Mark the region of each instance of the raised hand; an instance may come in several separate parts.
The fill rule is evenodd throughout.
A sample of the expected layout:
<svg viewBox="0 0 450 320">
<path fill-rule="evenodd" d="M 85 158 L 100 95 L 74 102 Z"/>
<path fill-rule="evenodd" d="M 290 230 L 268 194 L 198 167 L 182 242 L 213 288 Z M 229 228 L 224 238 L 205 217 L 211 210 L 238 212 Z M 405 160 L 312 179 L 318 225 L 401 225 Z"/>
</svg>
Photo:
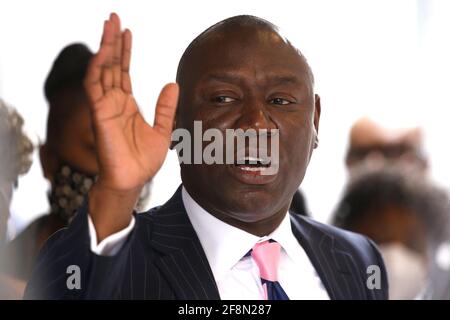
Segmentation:
<svg viewBox="0 0 450 320">
<path fill-rule="evenodd" d="M 153 178 L 162 165 L 168 151 L 178 96 L 178 84 L 168 84 L 162 90 L 157 102 L 153 127 L 149 125 L 142 116 L 132 95 L 132 87 L 129 72 L 132 42 L 132 36 L 129 30 L 122 32 L 118 15 L 113 13 L 104 24 L 103 35 L 99 51 L 92 59 L 85 78 L 85 87 L 90 101 L 96 142 L 96 148 L 99 165 L 99 174 L 98 179 L 90 193 L 90 214 L 94 222 L 99 240 L 126 226 L 130 221 L 133 207 L 144 184 Z"/>
</svg>

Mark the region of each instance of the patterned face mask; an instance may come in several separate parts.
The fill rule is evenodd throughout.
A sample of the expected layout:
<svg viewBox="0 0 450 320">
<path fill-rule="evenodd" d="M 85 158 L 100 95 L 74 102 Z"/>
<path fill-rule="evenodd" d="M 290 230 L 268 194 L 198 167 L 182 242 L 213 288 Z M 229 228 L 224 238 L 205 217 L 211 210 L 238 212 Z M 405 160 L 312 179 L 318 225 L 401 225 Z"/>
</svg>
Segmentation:
<svg viewBox="0 0 450 320">
<path fill-rule="evenodd" d="M 67 165 L 62 165 L 55 176 L 54 182 L 48 196 L 52 214 L 56 214 L 67 224 L 69 224 L 73 218 L 77 210 L 83 203 L 85 197 L 92 186 L 96 178 L 95 176 L 82 173 Z"/>
</svg>

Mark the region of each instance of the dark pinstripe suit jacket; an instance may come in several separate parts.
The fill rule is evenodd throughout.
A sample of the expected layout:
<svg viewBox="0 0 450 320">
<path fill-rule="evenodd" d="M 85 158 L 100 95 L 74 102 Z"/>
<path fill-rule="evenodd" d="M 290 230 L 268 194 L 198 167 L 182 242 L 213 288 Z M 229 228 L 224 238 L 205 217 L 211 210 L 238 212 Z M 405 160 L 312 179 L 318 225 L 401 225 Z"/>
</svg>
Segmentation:
<svg viewBox="0 0 450 320">
<path fill-rule="evenodd" d="M 220 299 L 218 289 L 203 249 L 186 213 L 179 188 L 175 194 L 166 204 L 136 216 L 136 225 L 128 240 L 119 252 L 113 257 L 97 256 L 91 252 L 87 218 L 87 205 L 83 206 L 70 226 L 57 232 L 50 238 L 41 252 L 34 272 L 25 292 L 25 299 L 216 299 Z M 291 214 L 294 235 L 306 252 L 320 277 L 331 299 L 386 299 L 388 290 L 385 268 L 379 253 L 373 244 L 362 236 L 319 223 L 304 217 Z M 368 276 L 366 270 L 369 265 L 379 265 L 381 272 L 381 289 L 368 289 L 366 284 Z M 72 275 L 66 271 L 70 265 L 79 265 L 81 273 L 81 288 L 69 290 L 67 286 L 67 279 Z"/>
</svg>

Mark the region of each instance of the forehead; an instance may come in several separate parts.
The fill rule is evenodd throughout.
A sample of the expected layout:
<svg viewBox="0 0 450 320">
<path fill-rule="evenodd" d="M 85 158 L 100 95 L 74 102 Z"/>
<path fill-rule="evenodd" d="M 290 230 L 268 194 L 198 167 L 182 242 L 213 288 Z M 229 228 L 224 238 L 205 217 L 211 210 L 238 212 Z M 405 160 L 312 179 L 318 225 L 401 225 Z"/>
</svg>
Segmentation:
<svg viewBox="0 0 450 320">
<path fill-rule="evenodd" d="M 350 142 L 352 147 L 376 147 L 401 146 L 407 148 L 411 148 L 420 147 L 420 139 L 419 141 L 413 132 L 404 130 L 387 129 L 371 126 L 359 126 L 352 129 Z"/>
<path fill-rule="evenodd" d="M 211 78 L 217 79 L 224 78 L 242 79 L 251 77 L 257 80 L 288 79 L 304 82 L 308 77 L 308 70 L 305 60 L 296 49 L 276 32 L 272 30 L 251 28 L 237 28 L 221 32 L 215 32 L 202 38 L 187 55 L 184 68 L 185 75 L 191 81 L 199 81 Z"/>
</svg>

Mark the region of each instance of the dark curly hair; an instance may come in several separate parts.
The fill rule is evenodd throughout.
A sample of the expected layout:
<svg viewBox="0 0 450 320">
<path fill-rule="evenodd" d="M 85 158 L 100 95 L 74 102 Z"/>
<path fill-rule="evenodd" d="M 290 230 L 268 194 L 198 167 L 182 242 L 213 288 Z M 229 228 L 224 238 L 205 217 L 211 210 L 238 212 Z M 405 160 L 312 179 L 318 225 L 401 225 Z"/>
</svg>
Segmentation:
<svg viewBox="0 0 450 320">
<path fill-rule="evenodd" d="M 447 193 L 421 174 L 394 165 L 389 167 L 383 167 L 361 173 L 350 181 L 344 191 L 343 196 L 336 208 L 331 223 L 345 229 L 355 221 L 382 210 L 391 205 L 396 205 L 406 209 L 417 216 L 424 225 L 430 240 L 434 243 L 439 243 L 449 236 L 450 218 L 450 207 Z"/>
</svg>

